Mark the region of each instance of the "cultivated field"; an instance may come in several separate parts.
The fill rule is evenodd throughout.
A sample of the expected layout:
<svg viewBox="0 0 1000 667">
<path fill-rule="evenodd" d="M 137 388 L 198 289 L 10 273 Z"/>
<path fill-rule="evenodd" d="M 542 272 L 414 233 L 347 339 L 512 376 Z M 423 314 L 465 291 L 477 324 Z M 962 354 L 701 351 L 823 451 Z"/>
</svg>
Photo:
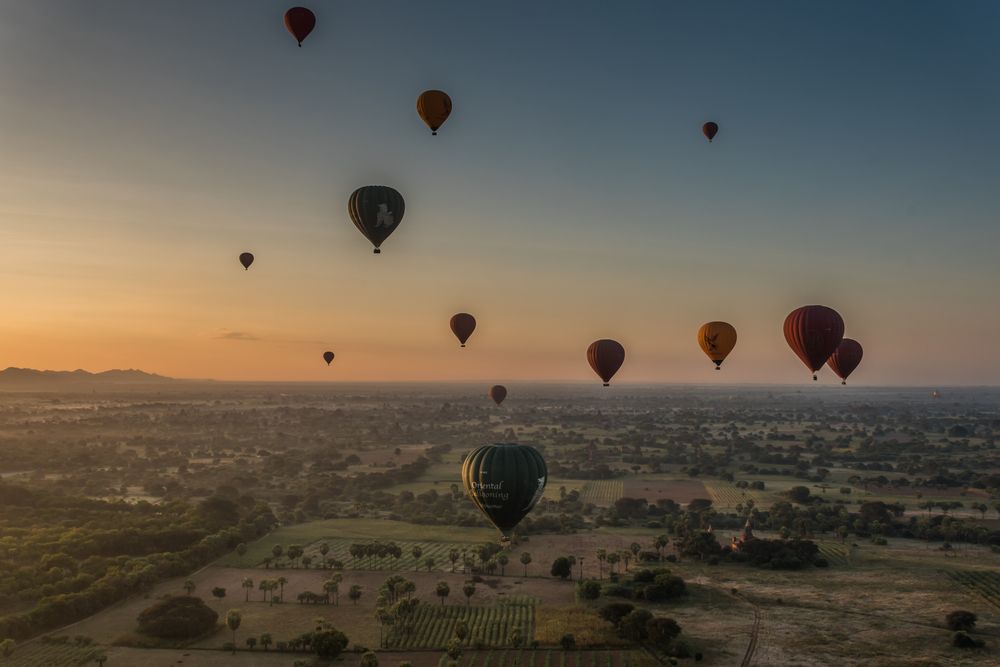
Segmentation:
<svg viewBox="0 0 1000 667">
<path fill-rule="evenodd" d="M 626 479 L 623 483 L 623 496 L 631 498 L 642 498 L 653 504 L 660 499 L 668 499 L 680 504 L 686 504 L 696 498 L 702 498 L 709 499 L 709 495 L 704 484 L 696 480 L 672 479 L 661 479 L 641 477 Z"/>
<path fill-rule="evenodd" d="M 515 596 L 490 606 L 473 606 L 424 604 L 418 610 L 412 631 L 408 633 L 394 631 L 389 634 L 388 645 L 394 648 L 425 648 L 440 649 L 453 637 L 456 623 L 463 621 L 468 625 L 469 635 L 465 642 L 467 646 L 501 647 L 508 644 L 513 629 L 519 629 L 526 645 L 534 639 L 533 635 L 536 599 L 528 597 Z"/>
<path fill-rule="evenodd" d="M 624 486 L 622 480 L 596 480 L 586 482 L 581 492 L 581 500 L 587 503 L 591 503 L 599 505 L 609 505 L 613 503 L 624 495 Z"/>
</svg>

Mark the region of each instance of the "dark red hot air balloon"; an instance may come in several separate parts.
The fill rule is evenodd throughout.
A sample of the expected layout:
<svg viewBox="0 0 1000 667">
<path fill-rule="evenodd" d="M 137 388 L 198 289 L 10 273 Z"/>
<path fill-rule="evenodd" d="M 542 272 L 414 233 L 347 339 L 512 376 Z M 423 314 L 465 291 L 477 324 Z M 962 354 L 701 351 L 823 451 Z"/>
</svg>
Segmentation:
<svg viewBox="0 0 1000 667">
<path fill-rule="evenodd" d="M 625 348 L 616 341 L 608 339 L 601 339 L 592 343 L 587 350 L 587 358 L 591 367 L 603 381 L 605 387 L 609 386 L 610 381 L 623 364 L 625 357 Z"/>
<path fill-rule="evenodd" d="M 710 143 L 711 143 L 714 138 L 718 132 L 719 128 L 716 122 L 709 121 L 703 124 L 702 131 Z"/>
<path fill-rule="evenodd" d="M 459 341 L 462 347 L 465 347 L 466 342 L 475 330 L 476 326 L 476 320 L 472 315 L 465 313 L 460 313 L 453 315 L 450 321 L 450 328 Z"/>
<path fill-rule="evenodd" d="M 254 260 L 254 255 L 248 252 L 244 252 L 239 255 L 239 261 L 247 271 Z"/>
<path fill-rule="evenodd" d="M 813 380 L 817 379 L 815 374 L 826 362 L 843 340 L 844 322 L 840 315 L 833 309 L 819 305 L 812 305 L 799 308 L 791 312 L 785 319 L 783 330 L 787 343 L 804 364 L 813 372 Z"/>
<path fill-rule="evenodd" d="M 314 13 L 310 10 L 306 8 L 297 6 L 287 10 L 284 16 L 284 23 L 288 31 L 297 41 L 300 48 L 302 43 L 315 27 L 316 19 Z"/>
<path fill-rule="evenodd" d="M 330 365 L 334 359 L 335 355 L 332 351 L 327 351 L 323 353 L 323 358 L 328 365 Z"/>
<path fill-rule="evenodd" d="M 490 398 L 498 405 L 499 405 L 503 402 L 507 395 L 507 389 L 501 385 L 495 385 L 490 388 L 489 393 Z"/>
<path fill-rule="evenodd" d="M 834 373 L 842 379 L 842 384 L 846 386 L 846 380 L 851 373 L 855 370 L 862 360 L 863 354 L 863 348 L 857 341 L 848 338 L 844 338 L 833 354 L 829 358 L 827 363 Z"/>
</svg>

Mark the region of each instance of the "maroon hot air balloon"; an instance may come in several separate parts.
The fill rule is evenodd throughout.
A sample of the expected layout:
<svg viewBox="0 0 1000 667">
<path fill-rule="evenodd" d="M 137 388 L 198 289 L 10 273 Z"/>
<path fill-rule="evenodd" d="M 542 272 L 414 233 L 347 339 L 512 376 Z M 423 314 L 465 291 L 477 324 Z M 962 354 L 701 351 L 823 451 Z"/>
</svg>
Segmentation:
<svg viewBox="0 0 1000 667">
<path fill-rule="evenodd" d="M 465 344 L 476 328 L 476 320 L 472 315 L 465 313 L 459 313 L 452 316 L 450 323 L 450 328 L 459 341 L 462 347 L 466 346 Z"/>
<path fill-rule="evenodd" d="M 332 351 L 327 351 L 323 353 L 323 358 L 328 365 L 330 365 L 334 359 L 335 355 Z"/>
<path fill-rule="evenodd" d="M 608 339 L 601 339 L 592 343 L 587 350 L 587 358 L 591 367 L 603 381 L 605 387 L 609 386 L 610 381 L 622 365 L 625 358 L 625 348 L 616 341 Z"/>
<path fill-rule="evenodd" d="M 244 252 L 239 255 L 239 261 L 247 271 L 254 261 L 254 255 L 249 252 Z"/>
<path fill-rule="evenodd" d="M 718 132 L 719 128 L 716 122 L 709 121 L 703 124 L 702 131 L 710 143 L 711 143 L 714 138 Z"/>
<path fill-rule="evenodd" d="M 843 340 L 844 322 L 840 315 L 833 309 L 819 305 L 811 305 L 799 308 L 793 311 L 786 317 L 783 328 L 785 338 L 788 344 L 800 359 L 813 373 L 813 380 L 817 379 L 816 373 L 826 362 Z"/>
<path fill-rule="evenodd" d="M 829 366 L 842 380 L 842 384 L 846 386 L 846 380 L 851 373 L 855 370 L 862 360 L 863 354 L 863 348 L 857 341 L 848 338 L 844 338 L 835 351 L 829 358 L 827 362 Z"/>
<path fill-rule="evenodd" d="M 314 13 L 310 10 L 306 8 L 297 6 L 287 10 L 284 16 L 284 23 L 287 29 L 297 41 L 300 48 L 302 43 L 315 27 L 316 19 Z"/>
<path fill-rule="evenodd" d="M 502 403 L 508 394 L 506 387 L 499 385 L 495 385 L 490 388 L 489 393 L 490 398 L 498 405 Z"/>
</svg>

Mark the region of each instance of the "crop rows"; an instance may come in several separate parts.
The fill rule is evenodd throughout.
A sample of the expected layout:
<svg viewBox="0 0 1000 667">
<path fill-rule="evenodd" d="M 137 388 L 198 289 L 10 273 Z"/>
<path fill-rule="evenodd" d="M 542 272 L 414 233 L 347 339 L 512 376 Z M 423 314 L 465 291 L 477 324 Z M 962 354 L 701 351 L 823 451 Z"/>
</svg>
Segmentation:
<svg viewBox="0 0 1000 667">
<path fill-rule="evenodd" d="M 747 489 L 742 489 L 726 482 L 716 482 L 706 482 L 705 486 L 711 496 L 714 505 L 718 508 L 732 508 L 740 504 L 745 504 L 747 499 L 753 499 L 756 503 L 760 504 L 760 499 L 753 490 Z"/>
<path fill-rule="evenodd" d="M 631 650 L 617 650 L 565 651 L 553 649 L 518 650 L 514 649 L 498 649 L 479 651 L 465 651 L 458 663 L 461 667 L 639 667 L 649 663 L 644 654 Z M 445 667 L 451 662 L 447 655 L 443 654 L 436 667 Z"/>
<path fill-rule="evenodd" d="M 439 649 L 445 646 L 454 635 L 454 629 L 457 621 L 465 621 L 469 629 L 466 646 L 482 645 L 494 647 L 508 645 L 511 631 L 519 627 L 526 643 L 532 641 L 536 600 L 528 597 L 515 597 L 501 603 L 488 607 L 452 605 L 443 606 L 431 604 L 422 605 L 418 608 L 412 631 L 408 634 L 392 630 L 389 639 L 390 645 L 400 648 L 426 648 Z"/>
<path fill-rule="evenodd" d="M 581 491 L 581 500 L 586 503 L 587 502 L 600 505 L 609 505 L 613 503 L 624 496 L 623 483 L 621 480 L 596 480 L 586 482 Z"/>
<path fill-rule="evenodd" d="M 320 552 L 321 544 L 326 543 L 330 549 L 325 558 L 342 561 L 346 569 L 371 570 L 418 570 L 427 571 L 425 560 L 429 557 L 434 559 L 433 571 L 451 571 L 451 563 L 448 557 L 450 549 L 467 550 L 473 545 L 444 542 L 402 541 L 393 541 L 402 551 L 402 556 L 398 559 L 387 556 L 380 559 L 376 557 L 355 559 L 349 554 L 349 549 L 352 544 L 367 544 L 371 541 L 334 538 L 321 540 L 308 545 L 303 551 L 313 559 L 311 567 L 320 567 L 323 557 Z M 412 556 L 413 546 L 419 546 L 422 551 L 419 561 Z M 456 565 L 457 572 L 461 570 L 461 557 Z"/>
<path fill-rule="evenodd" d="M 92 657 L 101 650 L 92 646 L 84 647 L 69 643 L 42 640 L 16 647 L 10 658 L 0 659 L 2 667 L 49 667 L 58 666 L 73 667 L 90 662 Z"/>
<path fill-rule="evenodd" d="M 850 550 L 846 545 L 829 542 L 821 542 L 819 545 L 820 554 L 832 565 L 848 565 L 850 562 Z"/>
<path fill-rule="evenodd" d="M 984 598 L 990 605 L 1000 609 L 1000 573 L 991 571 L 975 571 L 953 570 L 948 571 L 948 575 L 964 587 Z"/>
</svg>

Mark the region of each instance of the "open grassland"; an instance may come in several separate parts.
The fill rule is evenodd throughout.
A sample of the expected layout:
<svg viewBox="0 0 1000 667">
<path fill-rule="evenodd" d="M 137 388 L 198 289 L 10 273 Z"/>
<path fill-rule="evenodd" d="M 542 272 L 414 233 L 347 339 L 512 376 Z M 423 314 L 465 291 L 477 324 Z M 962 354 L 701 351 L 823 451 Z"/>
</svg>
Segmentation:
<svg viewBox="0 0 1000 667">
<path fill-rule="evenodd" d="M 610 505 L 620 498 L 624 496 L 624 486 L 622 480 L 596 480 L 586 482 L 583 486 L 581 493 L 581 500 L 586 503 L 592 503 L 598 505 Z"/>
<path fill-rule="evenodd" d="M 979 570 L 950 570 L 946 573 L 954 580 L 974 593 L 980 596 L 988 603 L 997 609 L 1000 609 L 1000 572 L 993 570 L 989 571 Z"/>
<path fill-rule="evenodd" d="M 535 632 L 535 637 L 541 645 L 556 645 L 565 634 L 573 634 L 578 647 L 584 648 L 621 645 L 625 643 L 607 622 L 603 620 L 590 608 L 578 606 L 568 607 L 547 607 L 538 611 Z"/>
<path fill-rule="evenodd" d="M 422 537 L 422 544 L 434 542 L 459 543 L 469 545 L 496 541 L 497 532 L 483 528 L 466 528 L 443 526 L 419 526 L 403 522 L 374 519 L 330 519 L 283 527 L 249 545 L 246 553 L 242 557 L 234 551 L 218 561 L 217 565 L 233 567 L 254 567 L 262 565 L 266 560 L 273 557 L 272 549 L 276 544 L 285 547 L 294 544 L 302 546 L 318 545 L 324 541 L 341 543 L 380 541 L 411 541 L 418 536 Z"/>
<path fill-rule="evenodd" d="M 389 634 L 389 646 L 397 648 L 442 648 L 454 635 L 455 624 L 463 620 L 470 630 L 465 645 L 494 647 L 507 646 L 513 629 L 519 629 L 526 644 L 533 639 L 536 599 L 518 596 L 503 600 L 492 606 L 471 606 L 426 604 L 418 608 L 412 632 L 406 633 L 394 631 Z"/>
</svg>

